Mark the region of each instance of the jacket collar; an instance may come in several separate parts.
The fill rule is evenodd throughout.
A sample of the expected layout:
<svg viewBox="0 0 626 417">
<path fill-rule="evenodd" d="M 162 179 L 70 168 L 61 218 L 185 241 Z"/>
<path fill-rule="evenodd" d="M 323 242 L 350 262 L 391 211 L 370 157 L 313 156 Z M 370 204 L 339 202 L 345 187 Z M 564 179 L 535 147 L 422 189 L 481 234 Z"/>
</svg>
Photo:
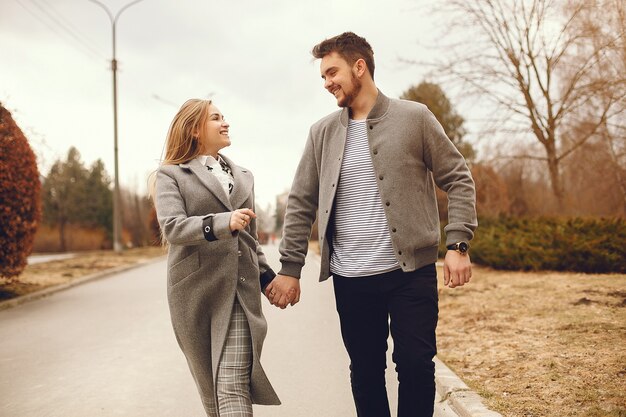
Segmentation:
<svg viewBox="0 0 626 417">
<path fill-rule="evenodd" d="M 385 115 L 388 109 L 390 103 L 390 99 L 386 96 L 379 90 L 378 91 L 377 99 L 373 107 L 368 114 L 367 119 L 368 120 L 378 119 Z M 349 108 L 345 107 L 341 112 L 340 116 L 341 122 L 344 127 L 348 127 L 349 117 Z"/>
<path fill-rule="evenodd" d="M 253 178 L 250 172 L 246 169 L 238 166 L 233 161 L 221 154 L 220 156 L 230 167 L 233 175 L 234 181 L 233 191 L 230 195 L 230 201 L 233 207 L 240 208 L 249 197 L 253 190 Z M 252 206 L 247 208 L 253 208 Z"/>
<path fill-rule="evenodd" d="M 231 169 L 234 181 L 233 190 L 229 197 L 222 186 L 214 175 L 210 174 L 207 169 L 199 160 L 195 158 L 179 165 L 182 169 L 187 169 L 194 173 L 203 185 L 213 193 L 228 210 L 233 210 L 233 207 L 240 207 L 245 201 L 251 193 L 253 185 L 253 180 L 248 170 L 239 167 L 233 161 L 221 154 L 218 155 L 228 164 Z"/>
<path fill-rule="evenodd" d="M 179 164 L 179 167 L 189 170 L 195 174 L 195 175 L 205 187 L 219 199 L 219 200 L 227 209 L 232 210 L 231 204 L 228 196 L 219 181 L 213 174 L 209 173 L 206 167 L 196 158 L 192 159 L 192 160 Z"/>
</svg>

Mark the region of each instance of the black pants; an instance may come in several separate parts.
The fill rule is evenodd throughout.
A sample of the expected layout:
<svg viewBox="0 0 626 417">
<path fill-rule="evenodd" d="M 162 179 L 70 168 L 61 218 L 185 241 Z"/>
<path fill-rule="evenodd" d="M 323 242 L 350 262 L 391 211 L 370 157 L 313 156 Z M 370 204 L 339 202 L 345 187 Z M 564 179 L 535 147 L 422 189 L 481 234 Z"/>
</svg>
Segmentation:
<svg viewBox="0 0 626 417">
<path fill-rule="evenodd" d="M 335 275 L 333 281 L 343 340 L 351 361 L 350 368 L 352 390 L 358 417 L 391 417 L 385 383 L 387 341 L 390 328 L 394 344 L 393 358 L 398 376 L 398 417 L 432 417 L 434 410 L 435 385 L 434 376 L 435 367 L 432 360 L 436 353 L 436 338 L 435 333 L 438 317 L 437 279 L 435 265 L 431 264 L 415 271 L 406 273 L 401 270 L 367 277 L 349 278 Z"/>
</svg>

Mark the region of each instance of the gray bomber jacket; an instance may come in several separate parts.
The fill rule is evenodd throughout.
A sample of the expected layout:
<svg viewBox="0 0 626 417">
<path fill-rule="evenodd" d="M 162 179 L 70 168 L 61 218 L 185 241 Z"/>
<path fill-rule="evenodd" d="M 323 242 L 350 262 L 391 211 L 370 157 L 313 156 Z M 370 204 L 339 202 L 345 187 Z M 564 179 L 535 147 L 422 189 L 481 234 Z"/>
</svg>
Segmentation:
<svg viewBox="0 0 626 417">
<path fill-rule="evenodd" d="M 446 135 L 442 127 L 426 106 L 415 102 L 388 98 L 379 91 L 376 102 L 367 118 L 368 138 L 373 166 L 378 182 L 379 193 L 383 204 L 396 257 L 404 271 L 411 271 L 436 261 L 440 236 L 440 227 L 434 183 L 448 194 L 448 224 L 445 228 L 446 244 L 471 240 L 477 225 L 474 182 L 464 159 Z M 350 110 L 344 108 L 325 117 L 311 127 L 303 155 L 297 169 L 287 203 L 283 236 L 280 246 L 282 268 L 280 274 L 299 277 L 305 261 L 311 229 L 318 210 L 321 254 L 320 282 L 330 277 L 330 258 L 333 227 L 332 222 L 333 206 L 345 144 Z"/>
</svg>

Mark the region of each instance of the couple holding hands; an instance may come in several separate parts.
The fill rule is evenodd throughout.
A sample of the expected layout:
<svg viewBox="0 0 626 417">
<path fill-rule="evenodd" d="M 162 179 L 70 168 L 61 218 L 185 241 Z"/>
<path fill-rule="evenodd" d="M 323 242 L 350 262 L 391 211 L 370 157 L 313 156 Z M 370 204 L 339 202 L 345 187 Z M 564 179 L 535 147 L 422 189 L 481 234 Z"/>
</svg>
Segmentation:
<svg viewBox="0 0 626 417">
<path fill-rule="evenodd" d="M 155 203 L 162 234 L 168 245 L 168 298 L 174 333 L 187 360 L 208 417 L 252 417 L 252 404 L 279 405 L 279 400 L 259 361 L 267 327 L 261 305 L 262 291 L 272 304 L 284 309 L 300 300 L 300 274 L 304 265 L 313 221 L 318 217 L 321 253 L 320 282 L 332 276 L 342 338 L 350 359 L 350 376 L 357 417 L 390 417 L 385 381 L 387 339 L 390 331 L 394 341 L 393 359 L 399 379 L 398 417 L 433 416 L 435 390 L 433 357 L 436 353 L 435 331 L 438 318 L 437 274 L 435 267 L 440 236 L 435 184 L 449 195 L 449 219 L 445 232 L 448 249 L 444 263 L 444 285 L 452 288 L 466 284 L 472 275 L 468 247 L 477 226 L 474 183 L 466 163 L 431 112 L 423 104 L 387 98 L 375 85 L 373 50 L 365 39 L 348 31 L 315 45 L 311 54 L 319 60 L 324 86 L 335 98 L 340 109 L 313 124 L 289 194 L 280 249 L 281 268 L 277 276 L 267 262 L 257 239 L 252 173 L 219 152 L 230 144 L 229 125 L 211 100 L 188 100 L 178 111 L 168 131 L 164 160 L 156 173 Z"/>
</svg>

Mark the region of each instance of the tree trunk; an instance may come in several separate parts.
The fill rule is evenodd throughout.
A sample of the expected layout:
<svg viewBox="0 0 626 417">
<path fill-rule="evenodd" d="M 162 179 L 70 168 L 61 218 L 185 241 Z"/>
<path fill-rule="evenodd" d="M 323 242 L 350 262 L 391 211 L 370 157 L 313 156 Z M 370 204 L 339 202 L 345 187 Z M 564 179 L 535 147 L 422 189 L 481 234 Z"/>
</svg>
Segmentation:
<svg viewBox="0 0 626 417">
<path fill-rule="evenodd" d="M 550 141 L 545 146 L 547 156 L 548 170 L 549 168 L 551 187 L 557 202 L 557 209 L 561 214 L 565 206 L 565 202 L 564 191 L 560 171 L 559 160 L 557 157 L 554 142 Z"/>
<path fill-rule="evenodd" d="M 60 251 L 62 252 L 66 252 L 66 247 L 67 249 L 66 242 L 66 238 L 65 231 L 66 221 L 63 219 L 59 221 L 59 229 L 60 247 Z"/>
</svg>

